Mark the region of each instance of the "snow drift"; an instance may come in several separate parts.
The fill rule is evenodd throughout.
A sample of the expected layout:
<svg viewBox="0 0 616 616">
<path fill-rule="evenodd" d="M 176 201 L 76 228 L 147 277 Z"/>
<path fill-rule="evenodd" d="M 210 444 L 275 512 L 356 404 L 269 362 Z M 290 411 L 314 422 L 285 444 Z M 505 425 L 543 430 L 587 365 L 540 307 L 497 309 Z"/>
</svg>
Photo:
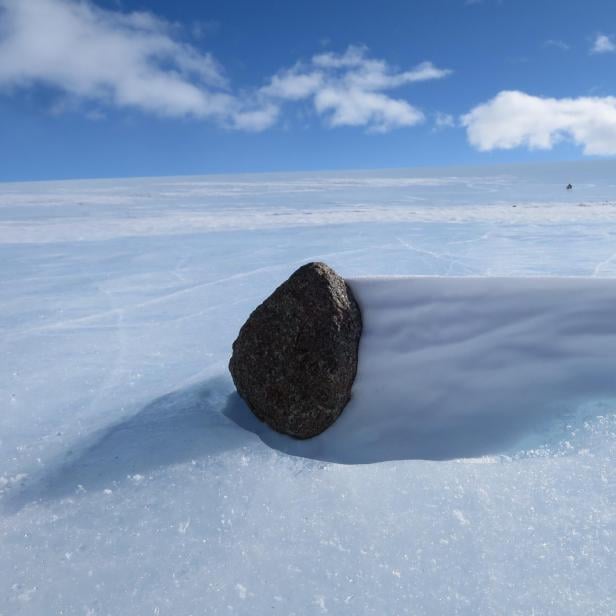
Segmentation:
<svg viewBox="0 0 616 616">
<path fill-rule="evenodd" d="M 232 408 L 231 417 L 260 434 L 264 441 L 284 451 L 308 457 L 346 463 L 371 462 L 396 459 L 446 459 L 500 452 L 554 417 L 584 402 L 616 398 L 616 281 L 604 279 L 378 277 L 348 280 L 362 311 L 364 329 L 360 344 L 359 367 L 351 401 L 337 422 L 324 433 L 308 442 L 298 442 L 277 434 L 251 420 L 239 401 Z"/>
</svg>

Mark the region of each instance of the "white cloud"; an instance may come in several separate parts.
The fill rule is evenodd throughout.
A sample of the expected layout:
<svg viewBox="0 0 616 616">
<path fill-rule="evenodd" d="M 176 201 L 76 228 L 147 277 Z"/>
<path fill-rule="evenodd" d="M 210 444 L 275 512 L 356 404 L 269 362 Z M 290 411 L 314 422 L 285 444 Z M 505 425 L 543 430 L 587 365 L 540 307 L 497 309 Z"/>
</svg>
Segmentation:
<svg viewBox="0 0 616 616">
<path fill-rule="evenodd" d="M 566 51 L 570 49 L 569 45 L 563 41 L 558 39 L 549 39 L 544 42 L 544 47 L 550 47 L 562 50 L 562 51 Z"/>
<path fill-rule="evenodd" d="M 99 9 L 88 3 L 77 3 L 64 0 L 1 0 L 3 26 L 0 47 L 0 85 L 17 87 L 39 82 L 55 86 L 71 94 L 95 100 L 105 99 L 117 105 L 129 105 L 166 115 L 206 115 L 223 113 L 229 97 L 217 91 L 225 87 L 225 78 L 214 59 L 172 39 L 167 24 L 147 13 L 123 14 Z M 197 85 L 193 82 L 211 87 L 213 91 Z M 161 68 L 163 63 L 168 63 L 168 69 Z"/>
<path fill-rule="evenodd" d="M 121 107 L 131 107 L 165 116 L 190 116 L 198 118 L 213 118 L 221 123 L 253 130 L 266 125 L 267 110 L 249 110 L 229 93 L 226 79 L 220 66 L 210 54 L 200 52 L 191 46 L 175 40 L 173 26 L 149 13 L 124 13 L 100 9 L 88 1 L 77 2 L 70 0 L 0 0 L 0 88 L 20 88 L 43 84 L 57 88 L 71 98 L 78 98 L 96 103 Z"/>
<path fill-rule="evenodd" d="M 523 146 L 533 149 L 550 149 L 558 142 L 568 139 L 581 146 L 586 155 L 616 155 L 616 97 L 587 97 L 556 99 L 533 96 L 517 91 L 503 91 L 491 100 L 474 108 L 460 119 L 466 128 L 469 142 L 479 150 L 510 149 Z"/>
<path fill-rule="evenodd" d="M 312 59 L 312 63 L 317 66 L 327 68 L 339 68 L 360 66 L 365 60 L 365 48 L 353 45 L 348 47 L 348 48 L 344 54 L 339 54 L 331 52 L 315 55 Z"/>
<path fill-rule="evenodd" d="M 395 127 L 414 125 L 424 121 L 424 114 L 405 101 L 391 98 L 381 93 L 357 89 L 344 90 L 333 88 L 324 88 L 317 92 L 314 99 L 314 104 L 317 111 L 321 113 L 330 113 L 328 120 L 331 126 L 366 126 L 373 132 L 385 132 Z"/>
<path fill-rule="evenodd" d="M 278 118 L 279 114 L 279 109 L 276 105 L 270 104 L 266 104 L 258 108 L 252 110 L 236 111 L 233 115 L 232 123 L 234 128 L 242 130 L 257 132 L 264 130 L 272 126 Z"/>
<path fill-rule="evenodd" d="M 273 76 L 265 87 L 239 94 L 233 92 L 221 67 L 213 57 L 178 39 L 180 28 L 147 12 L 128 13 L 101 9 L 90 0 L 0 0 L 0 92 L 41 85 L 49 86 L 63 93 L 66 100 L 54 103 L 53 110 L 78 109 L 89 104 L 99 115 L 101 107 L 128 107 L 163 116 L 208 119 L 226 127 L 242 130 L 261 131 L 275 124 L 285 103 L 310 100 L 317 114 L 322 115 L 330 126 L 361 126 L 377 132 L 416 124 L 424 120 L 423 113 L 406 101 L 389 96 L 385 91 L 418 82 L 443 78 L 450 73 L 427 62 L 405 71 L 396 71 L 383 60 L 370 58 L 364 47 L 351 46 L 343 53 L 319 53 L 308 64 L 300 63 Z"/>
<path fill-rule="evenodd" d="M 455 126 L 455 119 L 453 115 L 441 112 L 436 112 L 434 120 L 435 128 L 440 129 L 451 128 Z"/>
<path fill-rule="evenodd" d="M 424 114 L 405 100 L 391 97 L 383 92 L 407 84 L 443 78 L 452 71 L 438 68 L 426 61 L 407 71 L 397 71 L 382 60 L 370 58 L 365 47 L 350 46 L 343 54 L 329 52 L 315 55 L 307 65 L 300 63 L 275 75 L 261 91 L 262 95 L 288 101 L 311 100 L 316 113 L 323 115 L 330 126 L 363 126 L 373 132 L 384 132 L 397 127 L 416 125 L 424 120 Z"/>
<path fill-rule="evenodd" d="M 292 69 L 281 72 L 273 77 L 268 85 L 262 89 L 262 93 L 266 96 L 283 99 L 292 100 L 300 100 L 310 96 L 321 87 L 324 75 L 320 72 L 303 72 L 299 65 Z"/>
<path fill-rule="evenodd" d="M 598 54 L 614 52 L 616 51 L 616 45 L 610 36 L 602 34 L 597 34 L 592 48 L 591 49 L 591 53 Z"/>
</svg>

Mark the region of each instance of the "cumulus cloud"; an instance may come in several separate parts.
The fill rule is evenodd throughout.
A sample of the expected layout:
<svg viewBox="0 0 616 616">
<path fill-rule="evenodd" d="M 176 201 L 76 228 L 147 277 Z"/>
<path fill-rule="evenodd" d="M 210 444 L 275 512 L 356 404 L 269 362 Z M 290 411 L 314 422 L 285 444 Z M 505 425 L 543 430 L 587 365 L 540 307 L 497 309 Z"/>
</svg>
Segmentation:
<svg viewBox="0 0 616 616">
<path fill-rule="evenodd" d="M 406 71 L 396 71 L 384 61 L 369 57 L 366 48 L 352 46 L 342 53 L 323 53 L 315 55 L 308 63 L 300 63 L 273 76 L 264 87 L 233 93 L 222 68 L 213 56 L 179 40 L 178 27 L 147 12 L 125 12 L 101 9 L 90 0 L 0 0 L 0 91 L 46 85 L 64 93 L 67 103 L 56 102 L 53 109 L 74 108 L 84 101 L 105 107 L 128 107 L 163 116 L 209 119 L 223 126 L 240 130 L 260 131 L 276 124 L 284 104 L 311 99 L 315 112 L 324 117 L 330 126 L 361 126 L 375 132 L 420 123 L 424 118 L 423 113 L 404 100 L 390 97 L 385 91 L 408 84 L 445 77 L 449 72 L 426 62 Z"/>
<path fill-rule="evenodd" d="M 399 127 L 416 125 L 424 120 L 424 114 L 405 100 L 392 97 L 384 92 L 404 85 L 446 77 L 452 71 L 438 68 L 429 62 L 422 63 L 409 70 L 403 71 L 396 70 L 383 60 L 369 57 L 366 47 L 350 46 L 344 53 L 329 52 L 315 55 L 308 63 L 300 63 L 275 75 L 261 91 L 261 95 L 279 100 L 281 104 L 285 101 L 310 100 L 317 114 L 322 115 L 330 126 L 363 126 L 374 132 L 383 132 Z"/>
<path fill-rule="evenodd" d="M 503 91 L 491 100 L 474 108 L 460 119 L 466 128 L 469 142 L 479 150 L 510 149 L 523 146 L 533 149 L 550 149 L 560 141 L 570 140 L 582 147 L 585 154 L 594 155 L 616 155 L 616 97 L 586 97 L 557 99 L 537 97 L 518 91 Z"/>
<path fill-rule="evenodd" d="M 593 45 L 591 49 L 591 53 L 597 54 L 610 53 L 616 51 L 616 45 L 610 36 L 602 34 L 598 34 L 595 39 Z"/>
</svg>

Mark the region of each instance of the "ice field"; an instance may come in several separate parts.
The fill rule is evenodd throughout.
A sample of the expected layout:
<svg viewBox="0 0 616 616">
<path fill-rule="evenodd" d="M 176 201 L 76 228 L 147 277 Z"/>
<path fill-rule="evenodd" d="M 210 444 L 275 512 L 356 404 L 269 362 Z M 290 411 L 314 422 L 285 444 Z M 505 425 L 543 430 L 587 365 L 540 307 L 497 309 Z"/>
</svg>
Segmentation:
<svg viewBox="0 0 616 616">
<path fill-rule="evenodd" d="M 0 380 L 0 615 L 216 615 L 220 614 L 601 615 L 616 614 L 616 349 L 612 355 L 616 287 L 616 161 L 588 161 L 522 166 L 0 184 L 1 371 Z M 227 367 L 232 341 L 251 310 L 302 263 L 323 259 L 354 284 L 361 303 L 385 297 L 365 276 L 421 276 L 423 298 L 463 288 L 467 311 L 444 299 L 434 318 L 421 312 L 426 336 L 409 335 L 401 341 L 422 339 L 434 368 L 418 360 L 418 393 L 446 385 L 448 392 L 408 399 L 409 410 L 423 403 L 422 438 L 394 440 L 400 430 L 383 430 L 393 398 L 374 389 L 380 381 L 396 382 L 377 353 L 382 335 L 371 338 L 372 382 L 360 372 L 352 402 L 331 430 L 337 450 L 308 443 L 302 451 L 256 424 L 234 392 Z M 496 361 L 472 362 L 488 349 L 483 326 L 492 308 L 500 315 L 522 316 L 524 347 L 507 357 L 507 371 Z M 369 431 L 341 444 L 354 407 L 361 402 Z M 456 340 L 457 356 L 435 347 Z M 475 278 L 444 285 L 441 276 Z M 369 331 L 386 332 L 394 317 Z M 538 303 L 521 301 L 530 289 Z M 411 377 L 402 392 L 415 392 Z"/>
</svg>

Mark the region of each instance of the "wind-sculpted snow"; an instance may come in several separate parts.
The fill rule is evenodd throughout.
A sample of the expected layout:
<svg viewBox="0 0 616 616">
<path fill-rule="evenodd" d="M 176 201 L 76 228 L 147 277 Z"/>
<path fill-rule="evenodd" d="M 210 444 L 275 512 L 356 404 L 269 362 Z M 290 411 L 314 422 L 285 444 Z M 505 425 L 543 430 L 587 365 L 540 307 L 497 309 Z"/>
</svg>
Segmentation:
<svg viewBox="0 0 616 616">
<path fill-rule="evenodd" d="M 588 400 L 616 403 L 616 280 L 571 278 L 381 278 L 355 278 L 349 282 L 361 307 L 364 326 L 361 343 L 359 367 L 351 401 L 337 422 L 323 434 L 307 441 L 298 441 L 275 433 L 254 420 L 238 400 L 229 415 L 240 424 L 260 434 L 265 442 L 285 452 L 327 461 L 361 463 L 401 459 L 448 459 L 517 451 L 521 440 L 540 430 L 549 429 L 554 420 Z"/>
<path fill-rule="evenodd" d="M 609 375 L 613 364 L 612 283 L 616 284 L 616 166 L 609 161 L 549 166 L 77 182 L 0 185 L 0 401 L 0 614 L 173 614 L 328 614 L 610 615 L 615 612 L 616 418 Z M 235 422 L 242 411 L 226 368 L 234 338 L 251 310 L 302 263 L 323 259 L 352 282 L 374 324 L 366 335 L 368 379 L 359 375 L 354 399 L 333 428 L 346 443 L 296 456 Z M 357 281 L 367 275 L 517 277 L 518 281 L 416 279 L 418 296 L 395 289 L 407 282 Z M 377 391 L 381 378 L 413 398 L 408 418 L 422 428 L 421 437 L 395 430 L 405 418 L 391 402 L 401 392 Z M 544 281 L 536 277 L 575 276 L 593 280 Z"/>
</svg>

